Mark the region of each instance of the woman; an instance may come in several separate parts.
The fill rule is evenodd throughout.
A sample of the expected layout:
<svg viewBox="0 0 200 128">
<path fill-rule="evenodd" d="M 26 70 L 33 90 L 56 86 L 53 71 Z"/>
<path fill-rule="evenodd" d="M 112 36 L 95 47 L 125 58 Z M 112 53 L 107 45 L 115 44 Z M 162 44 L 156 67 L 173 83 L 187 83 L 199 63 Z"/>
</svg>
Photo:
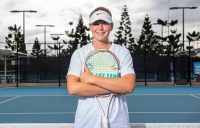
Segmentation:
<svg viewBox="0 0 200 128">
<path fill-rule="evenodd" d="M 125 94 L 130 93 L 134 90 L 135 84 L 135 73 L 133 67 L 132 59 L 129 51 L 125 48 L 116 44 L 109 42 L 109 35 L 113 28 L 112 16 L 111 12 L 107 9 L 103 7 L 99 7 L 91 12 L 89 22 L 89 28 L 92 33 L 93 37 L 92 43 L 90 43 L 77 50 L 73 53 L 68 71 L 67 78 L 67 87 L 70 94 L 79 96 L 79 100 L 75 117 L 75 128 L 102 128 L 102 119 L 101 121 L 102 116 L 97 102 L 94 97 L 98 95 L 102 95 L 110 93 L 110 92 L 120 94 L 119 96 L 114 96 L 111 102 L 111 107 L 109 111 L 109 120 L 111 128 L 129 128 L 129 122 L 128 111 Z M 109 50 L 115 54 L 118 58 L 120 62 L 120 66 L 121 76 L 120 78 L 108 78 L 92 75 L 85 65 L 84 66 L 84 61 L 89 52 L 96 49 L 105 49 Z M 105 103 L 109 101 L 107 96 L 100 98 L 100 101 Z"/>
</svg>

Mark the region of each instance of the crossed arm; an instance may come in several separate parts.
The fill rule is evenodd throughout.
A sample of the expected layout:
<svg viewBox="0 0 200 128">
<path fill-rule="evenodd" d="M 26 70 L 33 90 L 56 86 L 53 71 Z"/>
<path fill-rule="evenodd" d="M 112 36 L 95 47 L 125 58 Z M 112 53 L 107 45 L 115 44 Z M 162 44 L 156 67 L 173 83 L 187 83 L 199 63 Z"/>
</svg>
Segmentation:
<svg viewBox="0 0 200 128">
<path fill-rule="evenodd" d="M 80 76 L 81 77 L 79 77 L 72 75 L 68 75 L 67 80 L 67 86 L 69 93 L 73 95 L 84 96 L 92 96 L 110 93 L 111 92 L 121 94 L 131 93 L 134 89 L 135 85 L 135 75 L 131 73 L 123 76 L 119 78 L 108 78 L 92 75 L 88 69 L 86 69 L 84 73 L 83 71 Z"/>
</svg>

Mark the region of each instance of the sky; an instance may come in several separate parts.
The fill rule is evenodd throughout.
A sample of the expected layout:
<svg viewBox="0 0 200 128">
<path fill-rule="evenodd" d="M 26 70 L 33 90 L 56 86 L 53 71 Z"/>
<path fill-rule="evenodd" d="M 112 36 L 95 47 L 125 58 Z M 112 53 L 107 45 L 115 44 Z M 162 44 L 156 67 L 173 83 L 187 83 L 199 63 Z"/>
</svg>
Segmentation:
<svg viewBox="0 0 200 128">
<path fill-rule="evenodd" d="M 136 40 L 141 33 L 141 31 L 145 16 L 148 15 L 152 23 L 156 23 L 158 18 L 169 21 L 178 19 L 178 24 L 171 29 L 177 29 L 177 33 L 182 33 L 182 21 L 183 15 L 181 9 L 173 10 L 169 10 L 170 7 L 179 7 L 194 6 L 199 8 L 193 10 L 189 9 L 185 10 L 185 35 L 189 32 L 200 31 L 200 0 L 0 0 L 0 42 L 5 42 L 5 37 L 9 33 L 8 26 L 12 26 L 15 24 L 18 26 L 23 26 L 23 13 L 11 13 L 10 10 L 34 10 L 38 13 L 25 13 L 25 41 L 29 43 L 33 43 L 36 37 L 38 38 L 40 43 L 44 43 L 44 27 L 37 27 L 34 25 L 53 25 L 56 27 L 46 27 L 46 40 L 50 43 L 56 42 L 52 40 L 50 34 L 65 34 L 65 31 L 70 30 L 76 26 L 79 18 L 82 14 L 84 24 L 88 26 L 89 22 L 89 16 L 91 11 L 97 7 L 102 6 L 108 8 L 112 13 L 113 17 L 114 27 L 113 31 L 110 36 L 110 40 L 114 39 L 114 35 L 119 25 L 121 17 L 122 10 L 124 5 L 127 5 L 130 18 L 131 21 L 132 33 Z M 152 28 L 156 33 L 157 35 L 161 35 L 161 26 L 157 25 L 153 25 Z M 65 35 L 60 36 L 60 40 L 68 40 L 68 37 Z M 168 34 L 167 28 L 163 27 L 164 36 Z M 27 47 L 29 50 L 32 48 L 32 44 L 28 44 Z M 0 49 L 4 48 L 3 43 L 0 43 Z M 69 26 L 69 22 L 74 22 L 73 26 Z M 200 47 L 200 45 L 196 44 L 197 47 Z"/>
</svg>

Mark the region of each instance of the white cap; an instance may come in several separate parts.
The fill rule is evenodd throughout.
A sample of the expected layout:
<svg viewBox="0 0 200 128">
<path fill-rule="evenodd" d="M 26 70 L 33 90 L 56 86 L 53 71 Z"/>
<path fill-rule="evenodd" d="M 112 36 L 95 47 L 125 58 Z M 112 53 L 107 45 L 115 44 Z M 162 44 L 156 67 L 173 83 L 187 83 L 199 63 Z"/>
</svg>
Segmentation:
<svg viewBox="0 0 200 128">
<path fill-rule="evenodd" d="M 102 20 L 108 23 L 112 23 L 112 18 L 109 13 L 106 13 L 108 12 L 101 10 L 99 10 L 95 12 L 91 15 L 89 23 L 91 24 L 99 20 Z"/>
</svg>

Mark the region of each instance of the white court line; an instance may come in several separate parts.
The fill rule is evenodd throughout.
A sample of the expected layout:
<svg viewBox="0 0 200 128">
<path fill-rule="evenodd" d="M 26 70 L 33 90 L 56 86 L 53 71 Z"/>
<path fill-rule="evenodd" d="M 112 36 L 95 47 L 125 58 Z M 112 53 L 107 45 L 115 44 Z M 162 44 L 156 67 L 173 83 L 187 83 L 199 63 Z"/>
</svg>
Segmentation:
<svg viewBox="0 0 200 128">
<path fill-rule="evenodd" d="M 42 96 L 47 97 L 67 97 L 72 95 L 22 95 L 20 96 L 31 97 L 44 97 Z"/>
<path fill-rule="evenodd" d="M 49 115 L 64 114 L 75 114 L 75 112 L 34 112 L 36 113 L 30 112 L 32 113 L 0 113 L 0 115 Z M 129 112 L 129 114 L 200 114 L 200 112 Z"/>
<path fill-rule="evenodd" d="M 200 99 L 200 97 L 192 94 L 193 95 L 189 95 L 195 98 Z"/>
<path fill-rule="evenodd" d="M 19 95 L 21 97 L 44 97 L 42 96 L 47 97 L 55 97 L 53 96 L 58 97 L 69 97 L 70 96 L 70 97 L 74 95 Z M 4 96 L 0 96 L 1 97 L 5 97 L 12 96 L 12 95 L 2 95 Z M 13 96 L 14 96 L 15 95 L 13 95 Z"/>
<path fill-rule="evenodd" d="M 0 113 L 0 115 L 50 115 L 63 114 L 75 114 L 75 112 L 34 112 L 36 113 L 30 112 L 32 113 Z"/>
<path fill-rule="evenodd" d="M 128 112 L 131 114 L 200 114 L 200 112 Z"/>
<path fill-rule="evenodd" d="M 6 103 L 7 102 L 18 98 L 22 96 L 17 96 L 12 98 L 11 98 L 7 100 L 0 102 L 0 104 Z"/>
<path fill-rule="evenodd" d="M 128 94 L 125 96 L 158 96 L 156 95 L 161 96 L 183 96 L 196 95 L 194 94 Z M 50 97 L 54 96 L 57 97 L 77 97 L 73 95 L 20 95 L 22 97 L 23 96 L 27 97 L 25 96 L 30 97 L 35 97 L 33 96 L 38 97 L 36 96 L 41 97 L 39 96 Z M 1 96 L 0 97 L 17 96 L 15 95 L 3 95 Z"/>
<path fill-rule="evenodd" d="M 156 95 L 161 96 L 182 96 L 195 95 L 193 94 L 129 94 L 126 96 L 158 96 Z"/>
<path fill-rule="evenodd" d="M 74 123 L 2 123 L 1 125 L 0 123 L 0 128 L 74 128 Z"/>
<path fill-rule="evenodd" d="M 125 96 L 185 96 L 196 95 L 194 94 L 129 94 L 127 95 Z M 20 96 L 31 97 L 41 97 L 39 96 L 44 97 L 42 96 L 47 97 L 55 97 L 53 96 L 58 97 L 77 97 L 73 95 L 22 95 Z"/>
<path fill-rule="evenodd" d="M 0 124 L 0 128 L 74 128 L 74 123 L 2 123 L 4 124 Z M 200 127 L 200 123 L 130 123 L 131 127 L 132 128 L 198 128 Z"/>
</svg>

